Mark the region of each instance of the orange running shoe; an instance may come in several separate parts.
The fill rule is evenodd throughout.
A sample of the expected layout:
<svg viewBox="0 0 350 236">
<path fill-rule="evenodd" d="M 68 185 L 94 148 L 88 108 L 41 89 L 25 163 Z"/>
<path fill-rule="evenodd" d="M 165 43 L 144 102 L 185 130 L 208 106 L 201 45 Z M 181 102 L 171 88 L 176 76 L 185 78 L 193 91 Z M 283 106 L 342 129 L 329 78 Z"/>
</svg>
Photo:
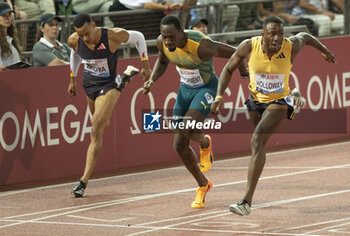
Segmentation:
<svg viewBox="0 0 350 236">
<path fill-rule="evenodd" d="M 208 178 L 208 182 L 207 185 L 202 187 L 198 187 L 197 191 L 196 192 L 196 196 L 194 201 L 192 202 L 191 207 L 192 208 L 200 208 L 204 207 L 205 203 L 205 197 L 208 191 L 210 191 L 212 187 L 212 184 L 210 180 Z"/>
<path fill-rule="evenodd" d="M 208 172 L 211 167 L 214 160 L 214 157 L 212 151 L 212 141 L 210 136 L 209 135 L 205 135 L 206 139 L 207 137 L 209 141 L 209 144 L 208 148 L 200 148 L 200 171 L 203 173 Z"/>
</svg>

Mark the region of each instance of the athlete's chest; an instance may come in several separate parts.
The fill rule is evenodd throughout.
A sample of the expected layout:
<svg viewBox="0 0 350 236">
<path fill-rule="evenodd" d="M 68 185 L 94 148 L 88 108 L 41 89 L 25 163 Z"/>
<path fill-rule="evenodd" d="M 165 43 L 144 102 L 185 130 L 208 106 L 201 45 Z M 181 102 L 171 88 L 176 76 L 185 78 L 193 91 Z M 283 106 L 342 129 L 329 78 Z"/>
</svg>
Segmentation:
<svg viewBox="0 0 350 236">
<path fill-rule="evenodd" d="M 197 68 L 198 66 L 201 62 L 202 61 L 198 58 L 197 53 L 192 50 L 189 50 L 185 48 L 183 49 L 178 49 L 178 48 L 173 52 L 168 51 L 166 54 L 166 55 L 170 61 L 180 67 L 191 68 Z"/>
</svg>

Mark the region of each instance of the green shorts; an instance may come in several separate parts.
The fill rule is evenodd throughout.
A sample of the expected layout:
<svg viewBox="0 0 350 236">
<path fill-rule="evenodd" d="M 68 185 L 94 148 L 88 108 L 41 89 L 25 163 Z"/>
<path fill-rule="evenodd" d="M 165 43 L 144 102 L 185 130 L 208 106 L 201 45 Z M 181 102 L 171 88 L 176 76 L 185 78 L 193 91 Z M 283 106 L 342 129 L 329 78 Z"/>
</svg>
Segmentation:
<svg viewBox="0 0 350 236">
<path fill-rule="evenodd" d="M 211 105 L 215 99 L 218 83 L 218 79 L 215 74 L 205 86 L 197 88 L 191 88 L 181 82 L 177 95 L 177 97 L 173 112 L 173 116 L 178 116 L 181 118 L 175 120 L 182 121 L 181 117 L 185 116 L 185 115 L 189 109 L 194 109 L 199 111 L 206 117 L 210 114 Z"/>
</svg>

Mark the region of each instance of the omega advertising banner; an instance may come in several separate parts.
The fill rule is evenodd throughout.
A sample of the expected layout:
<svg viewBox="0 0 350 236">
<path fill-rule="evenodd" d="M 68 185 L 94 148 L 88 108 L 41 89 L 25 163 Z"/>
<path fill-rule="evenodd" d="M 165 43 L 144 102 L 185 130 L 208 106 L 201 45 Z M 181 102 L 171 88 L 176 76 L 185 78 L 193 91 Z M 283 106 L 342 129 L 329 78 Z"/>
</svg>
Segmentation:
<svg viewBox="0 0 350 236">
<path fill-rule="evenodd" d="M 0 185 L 61 177 L 80 176 L 84 170 L 86 150 L 89 144 L 91 128 L 91 114 L 88 108 L 84 91 L 82 87 L 82 69 L 77 79 L 77 97 L 71 97 L 66 93 L 69 82 L 69 66 L 58 66 L 58 67 L 36 68 L 0 72 Z M 169 64 L 167 71 L 156 83 L 148 95 L 142 93 L 143 82 L 138 74 L 124 90 L 118 101 L 109 125 L 105 130 L 102 153 L 94 171 L 99 172 L 122 168 L 180 161 L 173 148 L 173 138 L 172 127 L 181 128 L 181 123 L 174 122 L 178 117 L 172 115 L 180 79 L 174 64 Z M 278 131 L 269 140 L 268 147 L 284 146 L 350 136 L 350 62 L 346 56 L 350 54 L 350 37 L 327 38 L 321 41 L 335 54 L 337 64 L 328 64 L 317 49 L 306 46 L 295 59 L 290 79 L 290 89 L 297 87 L 307 101 L 307 107 L 297 112 L 294 121 L 285 120 Z M 244 104 L 248 94 L 248 80 L 241 79 L 236 71 L 224 96 L 223 110 L 218 117 L 212 115 L 202 124 L 189 123 L 191 128 L 201 128 L 213 137 L 213 150 L 216 155 L 249 150 L 251 135 L 253 128 Z M 141 68 L 140 58 L 118 60 L 118 70 L 119 74 L 130 64 Z M 214 66 L 218 76 L 226 63 L 227 59 L 214 58 Z M 205 98 L 209 102 L 215 98 L 206 94 Z M 150 57 L 151 65 L 155 64 L 156 57 Z M 198 144 L 192 143 L 195 150 L 198 154 Z"/>
</svg>

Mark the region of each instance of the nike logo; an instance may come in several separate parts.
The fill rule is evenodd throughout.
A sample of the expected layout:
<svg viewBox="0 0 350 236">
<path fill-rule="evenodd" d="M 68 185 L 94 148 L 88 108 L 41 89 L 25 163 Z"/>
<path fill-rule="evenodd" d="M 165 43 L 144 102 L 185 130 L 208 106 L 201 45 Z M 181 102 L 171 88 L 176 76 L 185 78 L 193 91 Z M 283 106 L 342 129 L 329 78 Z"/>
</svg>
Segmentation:
<svg viewBox="0 0 350 236">
<path fill-rule="evenodd" d="M 207 107 L 203 101 L 201 101 L 201 103 L 204 107 L 205 111 L 207 108 Z"/>
</svg>

